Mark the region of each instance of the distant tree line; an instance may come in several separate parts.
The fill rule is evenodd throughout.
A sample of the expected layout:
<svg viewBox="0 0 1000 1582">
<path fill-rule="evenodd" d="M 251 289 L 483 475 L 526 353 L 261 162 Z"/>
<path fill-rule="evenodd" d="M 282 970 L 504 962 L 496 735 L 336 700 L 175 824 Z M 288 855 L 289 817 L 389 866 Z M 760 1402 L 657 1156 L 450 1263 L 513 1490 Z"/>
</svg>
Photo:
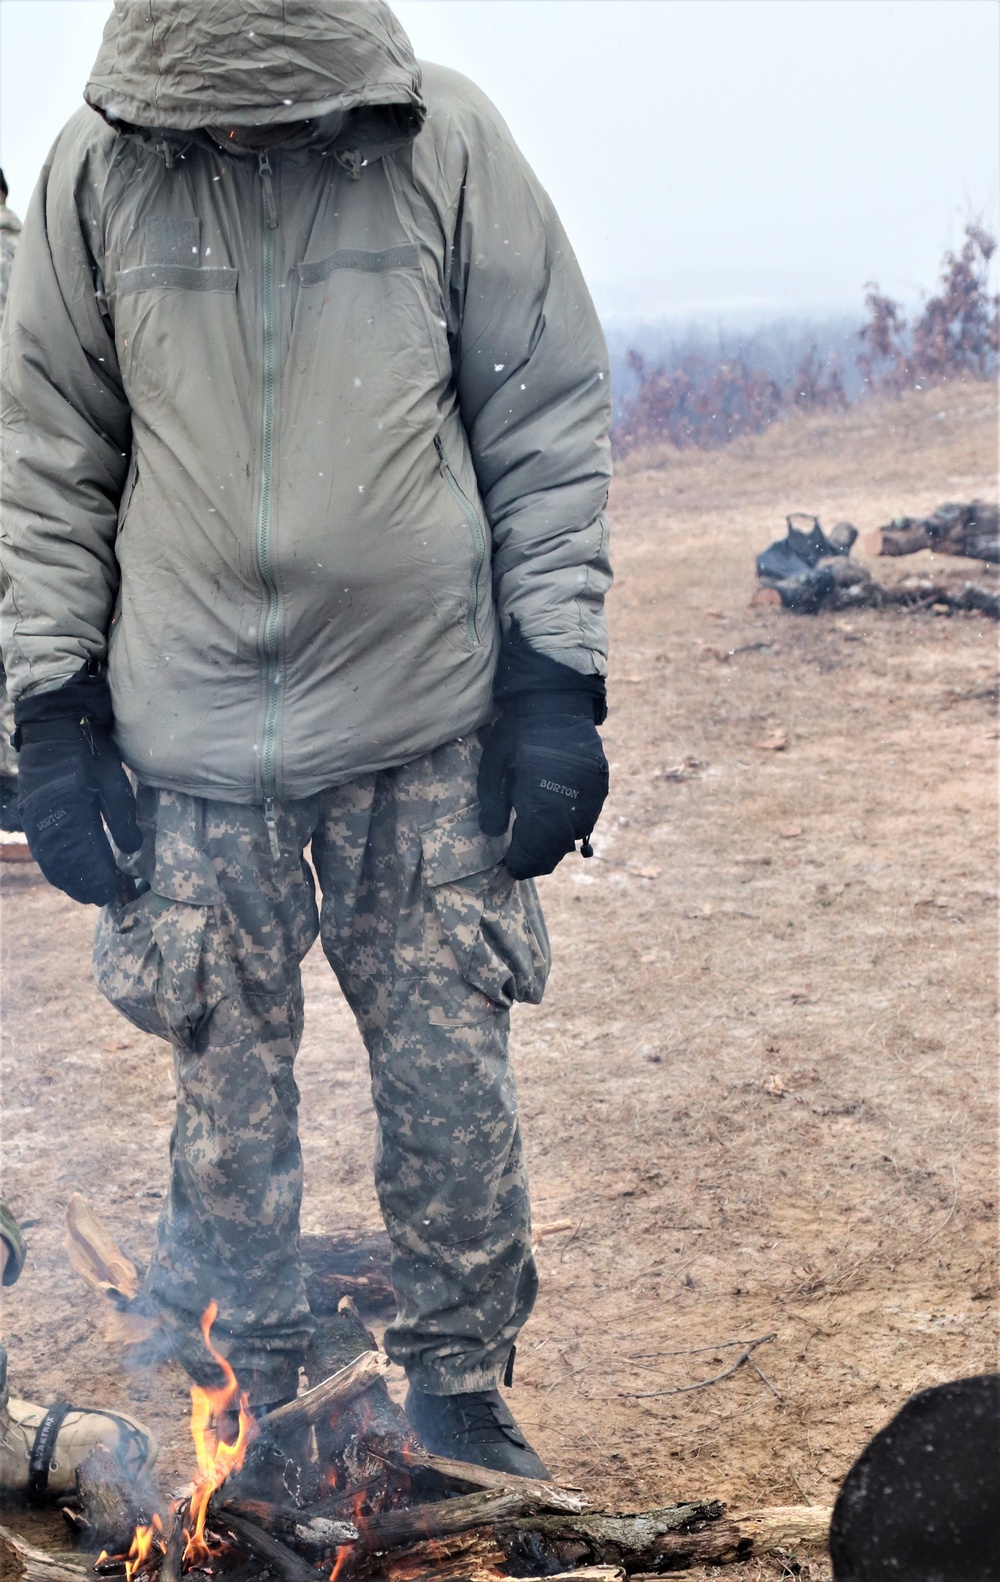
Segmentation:
<svg viewBox="0 0 1000 1582">
<path fill-rule="evenodd" d="M 842 408 L 868 393 L 892 395 L 957 378 L 994 378 L 1000 352 L 1000 296 L 989 291 L 989 264 L 998 244 L 979 223 L 968 224 L 962 249 L 944 253 L 938 287 L 911 322 L 900 305 L 871 283 L 866 287 L 864 323 L 852 332 L 850 348 L 821 352 L 817 338 L 800 341 L 792 368 L 787 370 L 788 336 L 780 357 L 766 336 L 729 335 L 712 348 L 703 342 L 673 347 L 653 365 L 633 346 L 624 358 L 634 392 L 617 406 L 612 442 L 618 456 L 663 441 L 678 447 L 716 448 L 742 435 L 758 433 L 795 410 L 819 411 Z"/>
</svg>

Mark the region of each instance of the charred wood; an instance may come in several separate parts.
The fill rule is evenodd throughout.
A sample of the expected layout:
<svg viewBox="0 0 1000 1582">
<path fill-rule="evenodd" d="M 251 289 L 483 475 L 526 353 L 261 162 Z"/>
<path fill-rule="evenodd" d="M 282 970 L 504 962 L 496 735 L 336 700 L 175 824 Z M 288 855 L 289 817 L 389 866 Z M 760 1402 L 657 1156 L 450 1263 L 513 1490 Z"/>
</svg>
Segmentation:
<svg viewBox="0 0 1000 1582">
<path fill-rule="evenodd" d="M 418 1446 L 402 1410 L 390 1397 L 383 1378 L 377 1377 L 367 1390 L 338 1411 L 326 1414 L 316 1425 L 320 1464 L 332 1472 L 337 1488 L 365 1489 L 363 1509 L 367 1515 L 398 1505 L 410 1492 L 410 1479 L 406 1460 Z M 337 1312 L 321 1320 L 311 1342 L 309 1365 L 313 1371 L 341 1365 L 342 1358 L 377 1354 L 375 1342 L 349 1299 L 340 1302 Z"/>
<path fill-rule="evenodd" d="M 365 1521 L 361 1540 L 366 1549 L 377 1552 L 398 1548 L 425 1539 L 437 1539 L 477 1528 L 489 1528 L 537 1510 L 538 1504 L 520 1490 L 502 1488 L 386 1512 Z"/>
<path fill-rule="evenodd" d="M 190 1517 L 189 1500 L 183 1500 L 175 1510 L 171 1527 L 167 1538 L 162 1561 L 159 1570 L 158 1582 L 180 1582 L 183 1565 L 183 1557 L 187 1542 L 186 1527 Z"/>
<path fill-rule="evenodd" d="M 689 1502 L 635 1514 L 619 1515 L 603 1512 L 566 1513 L 533 1517 L 498 1527 L 498 1534 L 515 1569 L 539 1567 L 539 1556 L 545 1556 L 545 1570 L 574 1568 L 578 1564 L 616 1565 L 629 1570 L 663 1570 L 662 1557 L 671 1553 L 673 1539 L 681 1540 L 679 1552 L 685 1554 L 687 1541 L 721 1518 L 723 1507 L 716 1502 Z"/>
<path fill-rule="evenodd" d="M 286 1582 L 327 1582 L 327 1573 L 316 1570 L 310 1563 L 281 1540 L 266 1532 L 254 1522 L 227 1510 L 213 1518 L 213 1529 L 231 1537 L 238 1548 L 265 1562 L 269 1569 Z"/>
<path fill-rule="evenodd" d="M 395 1300 L 390 1273 L 390 1242 L 385 1232 L 359 1230 L 327 1235 L 302 1236 L 299 1249 L 306 1269 L 306 1285 L 311 1311 L 317 1315 L 335 1313 L 343 1296 L 350 1296 L 361 1306 L 374 1310 L 394 1308 Z"/>
<path fill-rule="evenodd" d="M 382 1574 L 396 1582 L 469 1582 L 495 1582 L 503 1576 L 507 1556 L 490 1530 L 477 1529 L 472 1531 L 436 1540 L 428 1540 L 405 1549 L 396 1551 L 384 1559 Z"/>
<path fill-rule="evenodd" d="M 678 1571 L 697 1564 L 725 1564 L 805 1544 L 826 1544 L 831 1511 L 816 1507 L 779 1508 L 729 1517 L 716 1502 L 673 1506 L 631 1515 L 591 1512 L 575 1517 L 544 1516 L 498 1527 L 498 1534 L 515 1569 L 539 1568 L 539 1558 L 544 1555 L 547 1571 L 554 1563 L 574 1568 L 580 1564 L 620 1565 L 630 1574 Z"/>
<path fill-rule="evenodd" d="M 77 1490 L 75 1504 L 88 1547 L 106 1550 L 110 1553 L 127 1553 L 137 1526 L 148 1523 L 156 1501 L 152 1489 L 140 1490 L 126 1477 L 119 1461 L 105 1446 L 97 1444 L 78 1468 L 76 1475 Z"/>
<path fill-rule="evenodd" d="M 354 1543 L 358 1540 L 358 1530 L 351 1522 L 327 1514 L 317 1505 L 302 1509 L 292 1506 L 284 1506 L 261 1500 L 228 1500 L 220 1506 L 212 1505 L 213 1512 L 217 1510 L 220 1520 L 224 1521 L 234 1516 L 253 1523 L 265 1532 L 307 1553 L 327 1553 L 342 1545 Z"/>
</svg>

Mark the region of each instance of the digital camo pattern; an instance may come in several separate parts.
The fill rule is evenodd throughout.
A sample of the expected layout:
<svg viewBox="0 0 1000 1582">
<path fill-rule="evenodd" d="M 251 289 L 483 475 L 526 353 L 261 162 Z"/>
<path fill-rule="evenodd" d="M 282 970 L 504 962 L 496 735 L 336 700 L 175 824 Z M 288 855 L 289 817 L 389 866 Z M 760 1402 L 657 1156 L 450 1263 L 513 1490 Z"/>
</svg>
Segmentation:
<svg viewBox="0 0 1000 1582">
<path fill-rule="evenodd" d="M 420 1389 L 449 1393 L 494 1386 L 535 1295 L 527 1182 L 507 1047 L 510 1004 L 541 999 L 548 968 L 548 942 L 533 883 L 513 881 L 500 864 L 506 841 L 480 833 L 475 788 L 480 744 L 475 737 L 448 744 L 403 767 L 371 774 L 327 793 L 277 807 L 280 860 L 273 860 L 262 810 L 139 787 L 143 849 L 126 864 L 153 888 L 123 909 L 102 913 L 95 943 L 95 972 L 101 990 L 138 1025 L 171 1040 L 179 1089 L 170 1185 L 148 1278 L 149 1291 L 191 1373 L 211 1379 L 197 1318 L 212 1299 L 220 1308 L 213 1335 L 258 1403 L 292 1394 L 311 1324 L 296 1247 L 302 1176 L 293 1063 L 304 1023 L 299 964 L 318 934 L 367 1044 L 379 1131 L 375 1180 L 391 1241 L 398 1314 L 385 1336 L 386 1349 Z M 323 896 L 319 911 L 304 851 L 309 843 Z"/>
</svg>

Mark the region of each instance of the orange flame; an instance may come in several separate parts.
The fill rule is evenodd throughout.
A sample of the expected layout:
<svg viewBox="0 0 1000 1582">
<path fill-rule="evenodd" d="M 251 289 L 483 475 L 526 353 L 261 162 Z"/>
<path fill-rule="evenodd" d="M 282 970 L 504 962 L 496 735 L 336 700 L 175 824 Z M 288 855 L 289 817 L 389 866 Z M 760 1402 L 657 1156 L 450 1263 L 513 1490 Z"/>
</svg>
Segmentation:
<svg viewBox="0 0 1000 1582">
<path fill-rule="evenodd" d="M 337 1547 L 335 1562 L 329 1578 L 329 1582 L 336 1582 L 342 1570 L 351 1551 L 351 1544 Z"/>
<path fill-rule="evenodd" d="M 184 1561 L 196 1565 L 205 1563 L 210 1557 L 210 1550 L 204 1536 L 205 1523 L 210 1497 L 230 1474 L 242 1466 L 248 1448 L 256 1434 L 256 1422 L 250 1414 L 246 1395 L 240 1391 L 236 1377 L 227 1359 L 218 1352 L 211 1343 L 210 1332 L 218 1313 L 217 1303 L 212 1302 L 202 1316 L 201 1328 L 206 1348 L 224 1375 L 224 1384 L 213 1391 L 192 1384 L 191 1431 L 195 1446 L 199 1475 L 193 1486 L 190 1502 L 192 1525 L 183 1555 Z M 231 1444 L 219 1439 L 213 1426 L 238 1401 L 238 1428 L 235 1440 Z"/>
<path fill-rule="evenodd" d="M 162 1534 L 163 1528 L 159 1515 L 154 1512 L 150 1524 L 137 1526 L 125 1564 L 126 1582 L 132 1582 L 133 1577 L 151 1553 L 158 1536 Z"/>
</svg>

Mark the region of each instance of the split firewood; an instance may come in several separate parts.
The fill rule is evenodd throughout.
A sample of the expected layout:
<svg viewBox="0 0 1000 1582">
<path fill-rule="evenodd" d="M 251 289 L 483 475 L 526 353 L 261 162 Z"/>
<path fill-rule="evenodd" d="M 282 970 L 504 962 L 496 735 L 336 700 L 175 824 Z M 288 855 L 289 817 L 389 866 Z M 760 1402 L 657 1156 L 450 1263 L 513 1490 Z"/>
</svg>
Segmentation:
<svg viewBox="0 0 1000 1582">
<path fill-rule="evenodd" d="M 74 1269 L 89 1286 L 120 1309 L 126 1308 L 139 1294 L 140 1282 L 135 1264 L 122 1253 L 85 1198 L 80 1193 L 73 1193 L 67 1208 L 64 1247 Z"/>
<path fill-rule="evenodd" d="M 623 1582 L 626 1574 L 623 1568 L 614 1566 L 583 1566 L 570 1571 L 546 1575 L 545 1582 Z"/>
<path fill-rule="evenodd" d="M 78 1522 L 86 1536 L 87 1546 L 115 1553 L 127 1554 L 137 1526 L 148 1524 L 156 1504 L 155 1493 L 151 1488 L 138 1489 L 127 1477 L 117 1457 L 103 1445 L 97 1444 L 77 1469 L 75 1508 L 70 1507 L 63 1512 L 71 1521 Z"/>
<path fill-rule="evenodd" d="M 430 1474 L 446 1488 L 519 1491 L 537 1510 L 573 1514 L 581 1512 L 588 1503 L 579 1491 L 550 1482 L 521 1477 L 449 1458 L 434 1455 L 421 1449 L 410 1450 L 401 1464 L 402 1469 L 419 1470 Z"/>
<path fill-rule="evenodd" d="M 283 1438 L 308 1426 L 314 1426 L 340 1410 L 371 1387 L 374 1382 L 383 1378 L 390 1366 L 389 1359 L 381 1351 L 369 1351 L 356 1356 L 349 1364 L 323 1382 L 267 1415 L 261 1426 L 262 1435 L 272 1439 Z"/>
<path fill-rule="evenodd" d="M 4 1526 L 0 1526 L 0 1577 L 5 1582 L 82 1582 L 91 1573 L 88 1563 L 78 1556 L 46 1553 L 27 1543 L 16 1534 Z"/>
</svg>

